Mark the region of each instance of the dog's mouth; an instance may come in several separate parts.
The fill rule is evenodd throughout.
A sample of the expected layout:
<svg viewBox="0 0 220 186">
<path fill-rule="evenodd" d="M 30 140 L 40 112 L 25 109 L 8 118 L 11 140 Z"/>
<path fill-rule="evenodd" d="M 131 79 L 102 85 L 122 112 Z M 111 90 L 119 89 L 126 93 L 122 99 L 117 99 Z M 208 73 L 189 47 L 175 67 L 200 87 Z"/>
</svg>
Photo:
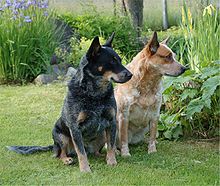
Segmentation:
<svg viewBox="0 0 220 186">
<path fill-rule="evenodd" d="M 124 83 L 128 81 L 132 78 L 132 72 L 131 74 L 128 70 L 125 70 L 121 71 L 122 72 L 115 74 L 117 73 L 111 73 L 109 77 L 108 75 L 108 80 L 111 81 L 115 82 L 116 83 Z"/>
<path fill-rule="evenodd" d="M 181 73 L 171 74 L 166 73 L 163 75 L 167 76 L 172 77 L 177 77 L 184 73 L 185 72 L 179 72 Z"/>
<path fill-rule="evenodd" d="M 177 77 L 183 73 L 179 74 L 169 74 L 165 73 L 164 75 L 166 76 L 173 77 Z"/>
<path fill-rule="evenodd" d="M 187 70 L 189 70 L 185 67 L 182 67 L 178 73 L 170 74 L 166 73 L 164 74 L 165 76 L 176 77 L 180 76 L 182 74 Z"/>
<path fill-rule="evenodd" d="M 132 78 L 132 74 L 131 76 L 125 76 L 127 77 L 117 79 L 117 80 L 112 77 L 111 76 L 111 81 L 115 82 L 116 83 L 124 83 L 128 81 Z"/>
</svg>

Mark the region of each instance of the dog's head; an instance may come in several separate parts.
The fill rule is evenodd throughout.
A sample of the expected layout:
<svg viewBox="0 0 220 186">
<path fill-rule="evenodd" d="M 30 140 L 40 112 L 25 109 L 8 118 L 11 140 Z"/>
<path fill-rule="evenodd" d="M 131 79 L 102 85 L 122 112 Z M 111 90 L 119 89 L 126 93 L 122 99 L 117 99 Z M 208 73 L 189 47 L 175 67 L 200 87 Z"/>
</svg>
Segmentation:
<svg viewBox="0 0 220 186">
<path fill-rule="evenodd" d="M 114 36 L 114 32 L 111 37 L 107 40 L 105 44 L 101 46 L 99 40 L 100 39 L 96 36 L 93 40 L 86 54 L 86 57 L 88 61 L 88 63 L 84 68 L 90 72 L 93 76 L 101 76 L 104 80 L 109 81 L 113 81 L 117 83 L 124 83 L 131 79 L 132 75 L 121 63 L 121 59 L 118 55 L 113 49 L 112 47 L 112 43 Z"/>
<path fill-rule="evenodd" d="M 148 65 L 155 68 L 161 75 L 174 76 L 178 76 L 185 72 L 186 68 L 182 65 L 175 59 L 175 55 L 169 47 L 167 46 L 168 38 L 160 43 L 159 44 L 157 34 L 155 31 L 152 37 L 143 50 L 144 53 L 148 60 Z"/>
</svg>

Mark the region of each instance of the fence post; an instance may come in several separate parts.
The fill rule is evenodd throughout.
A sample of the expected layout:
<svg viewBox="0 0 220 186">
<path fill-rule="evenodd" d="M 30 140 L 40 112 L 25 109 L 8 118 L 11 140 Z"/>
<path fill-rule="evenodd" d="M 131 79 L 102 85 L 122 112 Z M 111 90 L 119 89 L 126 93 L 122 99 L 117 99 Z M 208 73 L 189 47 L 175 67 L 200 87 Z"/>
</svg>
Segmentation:
<svg viewBox="0 0 220 186">
<path fill-rule="evenodd" d="M 162 0 L 162 4 L 163 14 L 163 28 L 165 31 L 168 27 L 168 20 L 167 5 L 167 0 Z"/>
</svg>

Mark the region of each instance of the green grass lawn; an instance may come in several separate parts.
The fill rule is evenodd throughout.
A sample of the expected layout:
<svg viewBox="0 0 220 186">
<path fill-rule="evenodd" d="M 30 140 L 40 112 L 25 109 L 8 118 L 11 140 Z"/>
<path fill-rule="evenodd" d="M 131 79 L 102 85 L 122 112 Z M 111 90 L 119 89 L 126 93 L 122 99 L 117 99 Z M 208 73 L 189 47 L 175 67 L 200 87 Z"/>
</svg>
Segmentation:
<svg viewBox="0 0 220 186">
<path fill-rule="evenodd" d="M 0 86 L 0 185 L 82 185 L 219 185 L 219 145 L 217 142 L 213 143 L 209 143 L 193 140 L 182 140 L 177 142 L 165 141 L 159 141 L 157 153 L 149 155 L 148 156 L 145 143 L 131 148 L 132 157 L 124 159 L 117 155 L 118 165 L 115 167 L 110 167 L 106 165 L 104 158 L 89 157 L 90 164 L 93 172 L 90 174 L 83 174 L 79 172 L 78 163 L 71 166 L 64 166 L 61 161 L 52 157 L 52 152 L 37 154 L 26 156 L 7 151 L 5 146 L 10 145 L 45 145 L 52 144 L 51 134 L 51 130 L 56 120 L 59 116 L 66 90 L 65 86 L 56 83 L 56 85 L 42 86 L 38 87 L 33 85 L 21 86 Z"/>
</svg>

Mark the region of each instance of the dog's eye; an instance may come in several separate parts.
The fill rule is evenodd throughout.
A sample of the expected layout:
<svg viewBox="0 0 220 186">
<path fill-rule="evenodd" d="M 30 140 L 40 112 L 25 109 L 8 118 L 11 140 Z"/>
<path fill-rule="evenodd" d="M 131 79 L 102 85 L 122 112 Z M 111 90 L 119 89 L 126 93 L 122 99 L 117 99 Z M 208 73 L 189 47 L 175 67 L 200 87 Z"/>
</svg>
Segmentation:
<svg viewBox="0 0 220 186">
<path fill-rule="evenodd" d="M 110 64 L 115 64 L 115 62 L 116 61 L 112 60 L 111 59 Z"/>
<path fill-rule="evenodd" d="M 170 53 L 167 57 L 166 55 L 166 59 L 171 60 L 172 58 L 172 54 Z"/>
</svg>

